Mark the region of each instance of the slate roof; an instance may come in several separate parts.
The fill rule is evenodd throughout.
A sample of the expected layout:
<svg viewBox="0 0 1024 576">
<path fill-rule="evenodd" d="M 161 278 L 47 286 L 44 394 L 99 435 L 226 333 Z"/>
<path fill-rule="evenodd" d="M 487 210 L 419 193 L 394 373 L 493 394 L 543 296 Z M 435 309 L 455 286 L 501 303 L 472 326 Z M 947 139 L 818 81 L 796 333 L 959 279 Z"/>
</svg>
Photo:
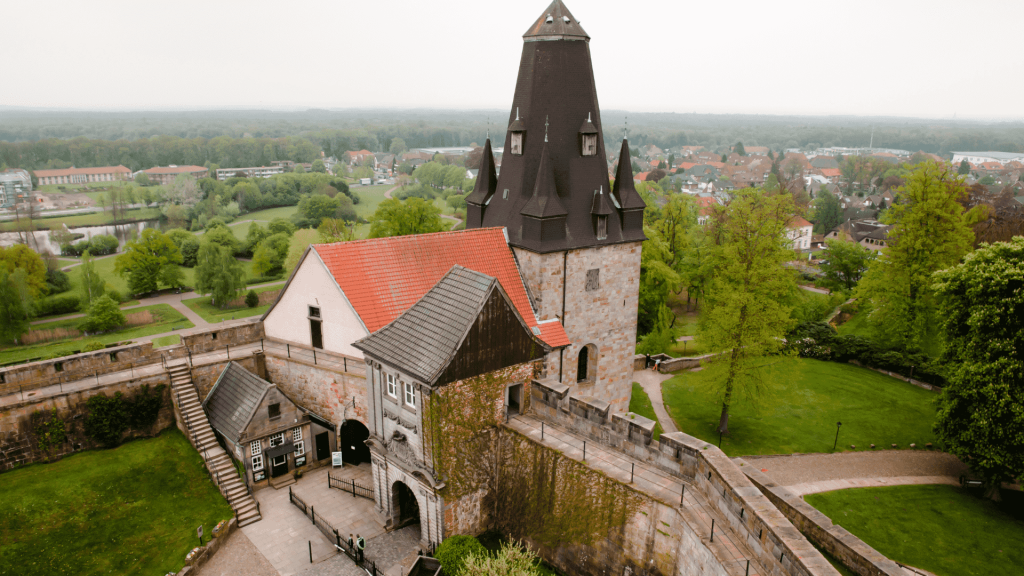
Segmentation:
<svg viewBox="0 0 1024 576">
<path fill-rule="evenodd" d="M 116 166 L 93 167 L 83 168 L 54 169 L 38 170 L 32 172 L 38 177 L 54 177 L 76 175 L 88 175 L 114 173 L 130 174 L 132 171 L 122 165 Z"/>
<path fill-rule="evenodd" d="M 272 384 L 258 377 L 234 362 L 229 362 L 222 372 L 216 383 L 202 403 L 208 415 L 211 426 L 227 438 L 236 442 L 249 423 L 255 411 Z"/>
<path fill-rule="evenodd" d="M 354 346 L 388 364 L 399 367 L 423 383 L 434 383 L 455 355 L 468 332 L 475 322 L 492 291 L 501 287 L 494 277 L 456 265 L 417 302 L 392 322 L 373 333 L 355 342 Z"/>
<path fill-rule="evenodd" d="M 574 40 L 590 40 L 588 35 L 560 0 L 554 0 L 545 11 L 529 29 L 524 35 L 524 39 L 543 40 L 559 39 Z"/>
<path fill-rule="evenodd" d="M 529 328 L 539 325 L 534 313 L 515 259 L 501 228 L 481 228 L 468 230 L 312 245 L 311 249 L 318 254 L 369 332 L 373 332 L 394 320 L 422 297 L 456 264 L 496 278 Z M 541 339 L 550 346 L 557 348 L 570 343 L 560 322 L 541 324 Z"/>
</svg>

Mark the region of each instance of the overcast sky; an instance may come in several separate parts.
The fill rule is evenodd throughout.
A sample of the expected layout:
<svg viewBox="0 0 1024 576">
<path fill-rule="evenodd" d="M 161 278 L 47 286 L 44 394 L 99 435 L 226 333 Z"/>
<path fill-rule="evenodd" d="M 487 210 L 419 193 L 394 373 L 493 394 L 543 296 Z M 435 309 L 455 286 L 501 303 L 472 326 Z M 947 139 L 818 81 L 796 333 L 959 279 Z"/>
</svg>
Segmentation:
<svg viewBox="0 0 1024 576">
<path fill-rule="evenodd" d="M 294 0 L 287 2 L 220 0 L 131 1 L 9 0 L 3 8 L 5 25 L 0 39 L 7 71 L 0 92 L 0 105 L 105 109 L 181 109 L 218 107 L 331 108 L 374 107 L 509 108 L 513 94 L 524 32 L 547 7 L 548 1 L 424 0 Z M 1019 32 L 1024 13 L 1023 0 L 856 0 L 844 2 L 785 0 L 683 2 L 676 0 L 568 0 L 566 5 L 589 34 L 601 108 L 649 112 L 887 115 L 945 118 L 1024 119 L 1024 53 Z"/>
</svg>

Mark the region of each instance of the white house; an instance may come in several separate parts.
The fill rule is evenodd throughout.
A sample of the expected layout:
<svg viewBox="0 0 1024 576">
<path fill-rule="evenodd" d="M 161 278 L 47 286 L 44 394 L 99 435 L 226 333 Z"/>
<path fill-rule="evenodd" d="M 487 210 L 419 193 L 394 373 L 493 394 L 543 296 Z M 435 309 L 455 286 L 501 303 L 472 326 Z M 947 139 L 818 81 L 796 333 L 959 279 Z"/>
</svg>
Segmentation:
<svg viewBox="0 0 1024 576">
<path fill-rule="evenodd" d="M 801 217 L 796 216 L 787 223 L 787 236 L 791 241 L 791 247 L 795 250 L 803 250 L 810 249 L 813 231 L 813 225 Z"/>
</svg>

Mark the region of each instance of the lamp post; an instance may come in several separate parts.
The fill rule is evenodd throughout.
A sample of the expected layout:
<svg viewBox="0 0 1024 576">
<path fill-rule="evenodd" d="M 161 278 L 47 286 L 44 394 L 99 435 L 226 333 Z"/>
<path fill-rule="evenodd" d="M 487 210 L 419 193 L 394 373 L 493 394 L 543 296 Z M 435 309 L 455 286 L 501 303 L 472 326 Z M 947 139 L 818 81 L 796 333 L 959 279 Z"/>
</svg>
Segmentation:
<svg viewBox="0 0 1024 576">
<path fill-rule="evenodd" d="M 833 450 L 834 452 L 837 446 L 839 430 L 841 426 L 841 422 L 837 422 L 837 430 L 834 445 Z"/>
</svg>

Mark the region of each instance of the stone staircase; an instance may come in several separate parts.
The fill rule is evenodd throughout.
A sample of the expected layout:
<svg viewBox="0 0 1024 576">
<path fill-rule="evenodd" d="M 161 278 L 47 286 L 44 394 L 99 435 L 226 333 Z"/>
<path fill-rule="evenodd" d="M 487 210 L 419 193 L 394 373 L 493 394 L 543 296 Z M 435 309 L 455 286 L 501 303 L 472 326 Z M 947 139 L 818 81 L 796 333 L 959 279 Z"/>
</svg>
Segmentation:
<svg viewBox="0 0 1024 576">
<path fill-rule="evenodd" d="M 172 398 L 177 405 L 188 430 L 189 441 L 203 457 L 214 482 L 225 497 L 236 514 L 238 526 L 242 527 L 256 522 L 262 519 L 259 508 L 259 504 L 244 481 L 239 476 L 231 458 L 220 446 L 199 399 L 197 390 L 192 381 L 190 369 L 187 364 L 168 366 L 172 387 Z"/>
</svg>

